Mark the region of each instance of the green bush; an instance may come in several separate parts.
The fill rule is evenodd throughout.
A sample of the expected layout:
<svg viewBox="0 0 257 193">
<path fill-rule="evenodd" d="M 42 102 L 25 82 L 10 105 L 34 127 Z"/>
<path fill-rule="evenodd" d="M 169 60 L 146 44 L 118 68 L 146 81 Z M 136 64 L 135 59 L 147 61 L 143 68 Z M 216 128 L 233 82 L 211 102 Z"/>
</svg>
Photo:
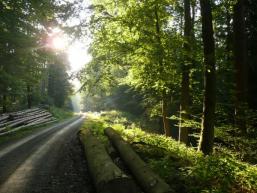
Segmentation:
<svg viewBox="0 0 257 193">
<path fill-rule="evenodd" d="M 257 192 L 257 167 L 237 160 L 234 155 L 230 155 L 230 152 L 216 151 L 212 156 L 206 156 L 192 148 L 189 148 L 170 138 L 164 137 L 166 136 L 151 133 L 147 133 L 141 129 L 130 123 L 130 126 L 124 125 L 127 121 L 126 117 L 122 117 L 120 113 L 112 111 L 113 112 L 105 112 L 96 117 L 89 116 L 83 128 L 90 128 L 99 137 L 105 140 L 107 139 L 103 134 L 104 128 L 108 126 L 112 127 L 120 133 L 124 139 L 128 141 L 142 158 L 152 169 L 162 177 L 178 192 L 190 192 L 194 193 L 203 192 L 221 193 L 234 192 Z"/>
<path fill-rule="evenodd" d="M 65 109 L 59 108 L 52 106 L 51 106 L 49 110 L 53 115 L 53 116 L 59 120 L 67 119 L 68 118 L 73 116 L 74 114 L 73 112 Z"/>
</svg>

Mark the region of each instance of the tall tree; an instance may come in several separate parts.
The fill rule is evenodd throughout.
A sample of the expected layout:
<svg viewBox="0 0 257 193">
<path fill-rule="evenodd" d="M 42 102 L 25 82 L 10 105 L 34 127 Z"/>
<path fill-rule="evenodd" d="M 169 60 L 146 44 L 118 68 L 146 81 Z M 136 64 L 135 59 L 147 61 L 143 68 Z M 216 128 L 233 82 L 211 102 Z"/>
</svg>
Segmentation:
<svg viewBox="0 0 257 193">
<path fill-rule="evenodd" d="M 59 55 L 54 62 L 54 63 L 49 65 L 48 70 L 48 95 L 50 102 L 53 106 L 54 105 L 58 107 L 64 107 L 65 104 L 71 91 L 71 86 L 69 82 L 69 77 L 67 73 L 68 66 L 67 63 L 66 57 L 63 55 Z"/>
<path fill-rule="evenodd" d="M 214 132 L 215 110 L 216 98 L 216 86 L 215 63 L 215 48 L 214 35 L 212 19 L 212 9 L 210 0 L 200 0 L 201 11 L 202 21 L 202 33 L 204 52 L 204 93 L 203 110 L 203 114 L 200 140 L 198 149 L 201 150 L 204 154 L 208 154 L 212 153 L 213 148 Z"/>
<path fill-rule="evenodd" d="M 190 87 L 189 89 L 190 83 L 190 76 L 189 78 L 190 71 L 190 67 L 192 62 L 192 58 L 190 57 L 192 54 L 191 44 L 192 38 L 192 26 L 191 21 L 192 21 L 191 17 L 190 4 L 190 0 L 184 0 L 184 36 L 185 40 L 184 47 L 184 51 L 185 55 L 184 59 L 185 59 L 184 63 L 182 67 L 182 77 L 181 90 L 180 115 L 179 136 L 179 141 L 188 144 L 188 138 L 189 128 L 184 126 L 183 125 L 183 121 L 184 121 L 189 118 L 189 112 L 190 92 L 189 94 Z"/>
<path fill-rule="evenodd" d="M 237 128 L 238 127 L 243 135 L 247 133 L 245 113 L 247 98 L 247 87 L 248 79 L 247 74 L 248 68 L 247 61 L 247 57 L 246 34 L 246 27 L 245 16 L 246 18 L 245 1 L 243 0 L 238 0 L 234 6 L 233 30 L 234 32 L 234 58 L 235 70 L 236 88 L 235 115 Z"/>
<path fill-rule="evenodd" d="M 126 66 L 129 71 L 125 76 L 132 77 L 127 79 L 131 85 L 143 94 L 146 99 L 154 99 L 155 104 L 148 105 L 149 111 L 154 111 L 155 115 L 161 116 L 162 120 L 162 125 L 167 136 L 171 136 L 170 121 L 170 98 L 178 84 L 178 81 L 175 63 L 178 57 L 177 50 L 183 45 L 179 35 L 172 31 L 173 26 L 170 26 L 171 12 L 171 7 L 170 2 L 165 0 L 155 1 L 130 1 L 129 3 L 125 1 L 116 1 L 116 4 L 112 3 L 101 2 L 101 7 L 98 1 L 95 7 L 97 8 L 93 17 L 92 29 L 97 29 L 94 34 L 94 42 L 91 47 L 93 58 L 93 62 L 96 66 L 100 64 L 102 65 L 98 74 L 102 73 L 100 76 L 101 82 L 106 82 L 107 78 L 110 74 L 109 71 L 117 66 Z"/>
<path fill-rule="evenodd" d="M 156 33 L 157 45 L 158 59 L 160 71 L 160 74 L 163 74 L 164 68 L 163 60 L 164 58 L 163 53 L 164 55 L 164 53 L 162 45 L 161 32 L 161 28 L 160 23 L 158 9 L 159 11 L 158 5 L 159 4 L 156 4 L 154 9 L 155 15 L 155 21 Z M 163 125 L 166 137 L 167 136 L 171 136 L 171 133 L 170 122 L 168 118 L 169 116 L 169 98 L 170 98 L 165 89 L 164 91 L 163 89 L 161 99 L 162 97 L 162 113 Z"/>
<path fill-rule="evenodd" d="M 44 47 L 41 43 L 41 40 L 44 34 L 48 34 L 49 28 L 53 27 L 53 23 L 57 24 L 56 20 L 61 21 L 66 20 L 70 15 L 70 11 L 72 8 L 73 3 L 65 2 L 61 3 L 58 1 L 53 0 L 37 1 L 29 1 L 19 0 L 15 1 L 3 0 L 0 3 L 0 83 L 0 100 L 3 112 L 29 107 L 40 102 L 41 97 L 37 92 L 39 85 L 40 79 L 42 79 L 42 71 L 45 70 L 42 66 L 45 62 L 52 59 L 47 57 L 42 57 L 42 52 L 38 51 Z M 54 50 L 45 50 L 46 52 L 50 53 Z"/>
<path fill-rule="evenodd" d="M 256 13 L 257 7 L 257 1 L 253 0 L 249 0 L 246 9 L 247 9 L 246 14 L 247 12 L 247 32 L 248 40 L 247 45 L 249 49 L 248 51 L 249 57 L 248 63 L 249 67 L 249 80 L 248 85 L 249 83 L 248 90 L 248 102 L 249 108 L 257 110 L 257 83 L 256 85 L 257 79 L 257 75 L 256 77 L 257 71 L 257 43 L 256 45 L 257 39 L 257 11 Z"/>
</svg>

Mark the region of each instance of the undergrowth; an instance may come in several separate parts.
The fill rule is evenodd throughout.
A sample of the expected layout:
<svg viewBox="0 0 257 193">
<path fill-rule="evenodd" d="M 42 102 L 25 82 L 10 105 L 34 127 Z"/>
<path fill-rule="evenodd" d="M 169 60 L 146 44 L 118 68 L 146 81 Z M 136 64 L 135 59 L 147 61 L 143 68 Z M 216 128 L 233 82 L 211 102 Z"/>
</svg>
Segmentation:
<svg viewBox="0 0 257 193">
<path fill-rule="evenodd" d="M 228 152 L 224 153 L 225 150 L 213 152 L 215 153 L 210 156 L 206 156 L 192 148 L 189 148 L 184 145 L 162 135 L 152 133 L 148 133 L 140 129 L 137 125 L 132 122 L 128 124 L 128 120 L 122 115 L 124 114 L 114 111 L 97 114 L 88 114 L 83 128 L 90 128 L 96 136 L 106 143 L 107 139 L 104 135 L 104 129 L 109 126 L 113 128 L 120 133 L 122 137 L 132 145 L 135 150 L 148 165 L 157 173 L 169 183 L 172 188 L 178 192 L 188 192 L 197 193 L 201 192 L 218 193 L 233 193 L 246 192 L 253 193 L 257 192 L 257 167 L 240 161 L 232 154 Z"/>
<path fill-rule="evenodd" d="M 72 111 L 61 108 L 56 107 L 52 106 L 51 106 L 49 110 L 52 115 L 59 120 L 62 120 L 72 117 L 74 114 Z"/>
</svg>

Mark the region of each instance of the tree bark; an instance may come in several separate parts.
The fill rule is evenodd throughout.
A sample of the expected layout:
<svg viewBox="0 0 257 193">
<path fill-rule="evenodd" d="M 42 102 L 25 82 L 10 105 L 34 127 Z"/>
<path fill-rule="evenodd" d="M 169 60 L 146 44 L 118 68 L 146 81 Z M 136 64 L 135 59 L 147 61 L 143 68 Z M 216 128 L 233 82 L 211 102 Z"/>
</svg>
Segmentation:
<svg viewBox="0 0 257 193">
<path fill-rule="evenodd" d="M 155 21 L 156 33 L 156 37 L 158 44 L 159 57 L 158 60 L 160 68 L 160 72 L 161 76 L 164 72 L 163 55 L 163 49 L 161 41 L 161 29 L 158 12 L 158 6 L 155 6 L 155 15 L 156 23 Z M 171 136 L 171 130 L 169 120 L 167 117 L 168 117 L 168 99 L 167 95 L 165 91 L 162 91 L 162 113 L 163 125 L 164 131 L 166 136 Z"/>
<path fill-rule="evenodd" d="M 186 42 L 184 43 L 185 59 L 184 63 L 182 67 L 182 75 L 181 92 L 180 111 L 180 115 L 179 136 L 179 141 L 188 144 L 188 138 L 189 128 L 184 126 L 183 127 L 183 122 L 189 118 L 189 111 L 190 89 L 189 91 L 190 80 L 189 76 L 190 70 L 190 66 L 192 63 L 192 58 L 190 57 L 191 51 L 190 44 L 192 37 L 192 33 L 190 7 L 190 0 L 184 0 L 184 18 L 185 22 L 184 27 L 184 37 Z"/>
<path fill-rule="evenodd" d="M 4 113 L 8 112 L 7 111 L 7 98 L 6 94 L 3 94 L 2 107 L 3 114 Z"/>
<path fill-rule="evenodd" d="M 202 23 L 202 31 L 204 51 L 204 91 L 203 112 L 203 116 L 202 121 L 200 141 L 199 145 L 198 150 L 202 151 L 206 155 L 211 154 L 213 149 L 214 129 L 215 114 L 216 94 L 216 86 L 215 63 L 215 49 L 214 36 L 212 20 L 212 15 L 211 0 L 200 0 L 201 9 Z"/>
<path fill-rule="evenodd" d="M 233 29 L 234 33 L 234 57 L 235 73 L 236 83 L 236 87 L 235 116 L 235 121 L 237 126 L 243 135 L 247 133 L 246 128 L 245 110 L 247 99 L 247 79 L 248 81 L 247 74 L 248 67 L 247 64 L 247 56 L 246 37 L 245 26 L 246 28 L 245 19 L 245 4 L 244 0 L 238 0 L 234 7 Z"/>
<path fill-rule="evenodd" d="M 28 83 L 27 85 L 27 105 L 28 109 L 31 109 L 32 105 L 32 98 L 31 87 Z"/>
<path fill-rule="evenodd" d="M 119 152 L 121 157 L 130 170 L 137 181 L 146 193 L 171 193 L 175 192 L 169 187 L 169 185 L 165 182 L 157 175 L 148 168 L 146 164 L 133 150 L 130 146 L 130 145 L 125 142 L 112 128 L 106 128 L 104 131 L 112 143 L 118 151 Z"/>
<path fill-rule="evenodd" d="M 168 118 L 168 97 L 164 95 L 162 101 L 162 115 L 163 123 L 164 131 L 166 136 L 171 136 L 171 133 L 170 122 Z"/>
<path fill-rule="evenodd" d="M 86 156 L 88 164 L 88 167 L 98 193 L 140 193 L 140 192 L 132 179 L 125 175 L 113 162 L 107 153 L 103 144 L 100 143 L 97 138 L 92 135 L 89 130 L 87 130 L 80 133 L 80 138 L 84 146 Z"/>
<path fill-rule="evenodd" d="M 225 7 L 226 9 L 226 27 L 227 25 L 226 30 L 227 33 L 226 38 L 226 50 L 227 52 L 226 56 L 227 64 L 232 64 L 232 59 L 231 55 L 233 48 L 232 46 L 233 42 L 232 30 L 231 21 L 230 4 L 230 2 L 228 2 Z"/>
</svg>

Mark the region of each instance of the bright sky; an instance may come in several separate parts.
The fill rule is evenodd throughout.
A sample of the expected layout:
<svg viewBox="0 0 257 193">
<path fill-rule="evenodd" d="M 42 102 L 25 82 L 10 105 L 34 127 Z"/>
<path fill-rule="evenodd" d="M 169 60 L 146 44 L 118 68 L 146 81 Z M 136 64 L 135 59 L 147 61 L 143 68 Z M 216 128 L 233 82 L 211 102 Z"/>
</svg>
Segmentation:
<svg viewBox="0 0 257 193">
<path fill-rule="evenodd" d="M 78 39 L 70 43 L 69 39 L 72 38 L 64 34 L 64 32 L 57 27 L 52 29 L 50 34 L 49 35 L 51 43 L 50 42 L 50 47 L 57 50 L 62 50 L 66 52 L 67 52 L 70 65 L 71 68 L 70 73 L 74 73 L 78 72 L 92 59 L 88 52 L 88 48 L 90 43 L 90 39 L 87 37 Z M 84 23 L 89 21 L 90 15 L 91 14 L 90 10 L 84 9 L 90 5 L 90 0 L 83 0 L 81 4 L 77 4 L 78 8 L 78 10 L 83 9 L 77 13 L 75 17 L 70 18 L 64 25 L 69 26 L 73 26 L 80 25 L 82 20 Z M 72 81 L 75 87 L 75 90 L 79 88 L 80 86 L 80 82 L 76 79 Z M 74 2 L 77 0 L 69 0 L 69 2 Z"/>
<path fill-rule="evenodd" d="M 59 28 L 55 28 L 50 31 L 52 31 L 49 35 L 49 46 L 53 49 L 57 51 L 63 51 L 67 53 L 69 62 L 70 64 L 70 72 L 68 73 L 76 73 L 80 71 L 87 63 L 91 61 L 92 57 L 91 56 L 88 52 L 88 48 L 89 46 L 90 40 L 76 40 L 70 43 L 69 38 L 69 37 L 62 32 Z M 77 90 L 80 85 L 78 80 L 74 80 L 73 83 L 75 87 Z"/>
<path fill-rule="evenodd" d="M 83 42 L 77 41 L 72 44 L 72 45 L 68 47 L 68 57 L 70 64 L 72 73 L 73 72 L 77 72 L 83 68 L 85 64 L 87 64 L 92 59 L 90 55 L 88 53 L 88 48 Z"/>
<path fill-rule="evenodd" d="M 79 40 L 77 40 L 70 45 L 69 45 L 67 49 L 69 61 L 71 66 L 71 71 L 74 72 L 78 72 L 86 63 L 90 62 L 91 58 L 91 57 L 88 53 L 88 47 L 90 43 L 90 42 L 89 38 L 82 38 Z M 68 26 L 80 25 L 82 20 L 83 22 L 81 23 L 89 22 L 89 19 L 91 15 L 91 11 L 87 9 L 84 8 L 88 7 L 91 3 L 91 0 L 82 0 L 82 2 L 78 4 L 77 3 L 78 9 L 78 10 L 82 10 L 77 13 L 77 17 L 71 17 L 67 23 Z M 78 0 L 69 0 L 69 2 L 75 2 Z"/>
<path fill-rule="evenodd" d="M 90 37 L 81 37 L 72 41 L 69 41 L 75 37 L 70 37 L 66 34 L 60 28 L 52 26 L 50 33 L 49 31 L 48 37 L 47 46 L 57 51 L 62 51 L 67 53 L 70 66 L 70 73 L 74 74 L 78 72 L 90 62 L 92 58 L 88 52 L 88 49 L 91 41 Z M 82 2 L 76 4 L 78 12 L 75 14 L 76 16 L 71 18 L 65 23 L 62 25 L 72 27 L 81 25 L 81 23 L 86 26 L 86 22 L 87 24 L 91 15 L 91 11 L 89 9 L 85 9 L 90 5 L 90 0 L 82 0 Z M 75 95 L 71 97 L 72 103 L 75 111 L 79 112 L 81 108 L 80 109 L 81 103 L 81 98 L 80 93 L 75 93 Z M 73 82 L 75 92 L 81 87 L 81 83 L 77 78 L 71 81 Z M 75 2 L 78 0 L 67 0 L 70 2 Z M 85 28 L 85 34 L 89 31 Z"/>
</svg>

